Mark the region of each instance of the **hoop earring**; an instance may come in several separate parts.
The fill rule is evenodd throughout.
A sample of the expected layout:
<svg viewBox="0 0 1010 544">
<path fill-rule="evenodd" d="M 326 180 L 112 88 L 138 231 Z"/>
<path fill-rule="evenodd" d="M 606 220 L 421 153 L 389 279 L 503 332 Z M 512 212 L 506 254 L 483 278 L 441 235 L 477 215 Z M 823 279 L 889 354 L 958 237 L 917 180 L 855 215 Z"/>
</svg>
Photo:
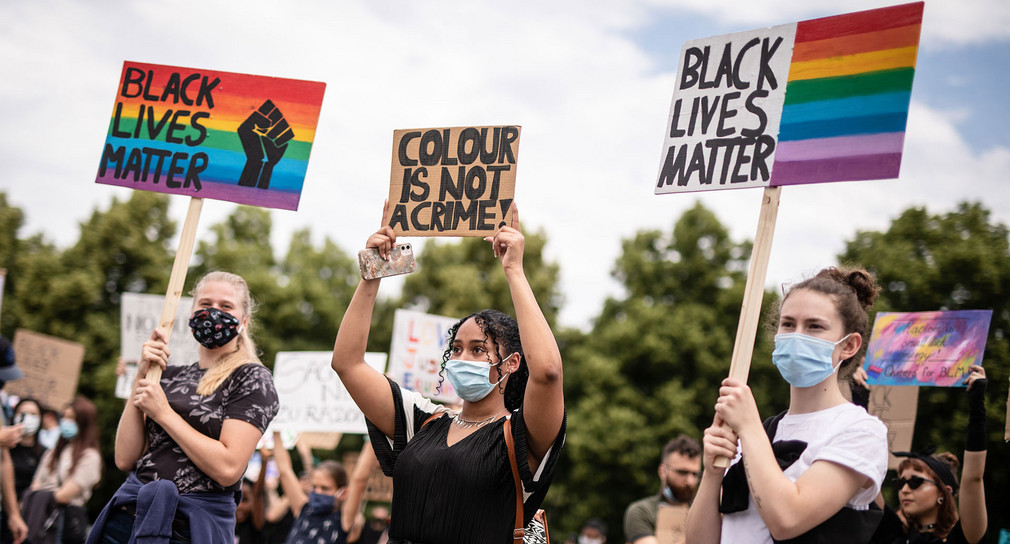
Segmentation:
<svg viewBox="0 0 1010 544">
<path fill-rule="evenodd" d="M 943 504 L 943 497 L 939 497 L 937 501 L 937 504 Z"/>
</svg>

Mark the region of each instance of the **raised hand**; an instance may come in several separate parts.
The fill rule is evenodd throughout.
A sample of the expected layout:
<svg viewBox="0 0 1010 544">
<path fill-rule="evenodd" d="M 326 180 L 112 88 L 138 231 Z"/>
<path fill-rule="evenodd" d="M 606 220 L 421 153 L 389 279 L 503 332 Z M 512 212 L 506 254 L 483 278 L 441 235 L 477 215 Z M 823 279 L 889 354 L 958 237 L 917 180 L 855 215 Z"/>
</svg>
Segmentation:
<svg viewBox="0 0 1010 544">
<path fill-rule="evenodd" d="M 239 178 L 238 185 L 268 189 L 273 169 L 285 153 L 289 141 L 294 138 L 294 133 L 282 113 L 270 100 L 266 100 L 257 111 L 253 112 L 238 128 L 237 132 L 246 156 L 246 163 Z"/>
<path fill-rule="evenodd" d="M 500 260 L 505 270 L 522 270 L 522 263 L 525 241 L 524 237 L 521 232 L 518 207 L 513 202 L 513 212 L 512 225 L 500 227 L 493 237 L 484 237 L 485 241 L 491 242 L 494 255 Z"/>
</svg>

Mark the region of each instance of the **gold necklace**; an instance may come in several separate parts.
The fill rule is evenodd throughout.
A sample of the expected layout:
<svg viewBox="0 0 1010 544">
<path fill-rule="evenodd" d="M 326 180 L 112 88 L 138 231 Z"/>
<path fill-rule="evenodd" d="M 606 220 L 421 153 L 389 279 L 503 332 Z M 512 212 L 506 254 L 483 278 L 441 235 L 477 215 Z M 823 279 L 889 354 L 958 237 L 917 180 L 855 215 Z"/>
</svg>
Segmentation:
<svg viewBox="0 0 1010 544">
<path fill-rule="evenodd" d="M 460 412 L 452 416 L 454 423 L 461 428 L 465 429 L 476 428 L 478 429 L 493 421 L 505 411 L 501 411 L 483 420 L 468 420 L 462 417 Z"/>
</svg>

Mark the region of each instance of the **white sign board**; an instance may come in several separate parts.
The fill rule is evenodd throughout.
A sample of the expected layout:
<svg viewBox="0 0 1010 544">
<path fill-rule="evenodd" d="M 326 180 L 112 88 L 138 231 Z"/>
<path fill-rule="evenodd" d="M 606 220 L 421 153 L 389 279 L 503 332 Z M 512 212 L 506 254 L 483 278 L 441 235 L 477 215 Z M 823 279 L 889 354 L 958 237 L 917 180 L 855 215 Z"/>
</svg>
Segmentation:
<svg viewBox="0 0 1010 544">
<path fill-rule="evenodd" d="M 363 434 L 367 432 L 364 416 L 357 406 L 331 366 L 332 351 L 319 352 L 277 352 L 274 366 L 274 384 L 279 397 L 280 411 L 270 425 L 270 431 L 316 432 L 333 432 Z M 382 373 L 386 365 L 386 353 L 365 353 L 365 362 Z"/>
<path fill-rule="evenodd" d="M 721 189 L 768 186 L 774 157 L 791 61 L 796 23 L 690 41 L 682 47 L 675 91 L 668 120 L 656 194 Z"/>
<path fill-rule="evenodd" d="M 143 343 L 149 339 L 152 332 L 158 325 L 165 299 L 164 295 L 129 293 L 121 293 L 121 357 L 127 362 L 126 373 L 118 377 L 116 387 L 116 397 L 125 399 L 129 394 L 137 369 L 136 365 L 141 355 Z M 199 346 L 192 334 L 188 325 L 189 318 L 192 312 L 193 299 L 189 297 L 181 297 L 169 343 L 170 354 L 169 365 L 187 365 L 199 361 Z"/>
<path fill-rule="evenodd" d="M 448 330 L 459 319 L 399 309 L 395 311 L 393 331 L 390 349 L 390 361 L 387 373 L 404 388 L 420 393 L 428 398 L 448 403 L 457 403 L 461 401 L 448 380 L 443 380 L 439 389 L 440 373 L 444 353 L 448 340 Z"/>
</svg>

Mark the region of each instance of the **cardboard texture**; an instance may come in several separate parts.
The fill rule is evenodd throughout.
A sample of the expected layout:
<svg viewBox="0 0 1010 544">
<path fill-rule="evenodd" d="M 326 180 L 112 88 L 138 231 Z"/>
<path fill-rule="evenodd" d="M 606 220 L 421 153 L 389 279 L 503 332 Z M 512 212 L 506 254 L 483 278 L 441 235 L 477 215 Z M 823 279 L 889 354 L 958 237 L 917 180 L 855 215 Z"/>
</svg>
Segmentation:
<svg viewBox="0 0 1010 544">
<path fill-rule="evenodd" d="M 888 451 L 911 451 L 914 428 L 917 413 L 918 387 L 878 386 L 872 386 L 870 396 L 868 412 L 877 417 L 887 426 Z M 889 454 L 888 469 L 896 469 L 900 459 Z"/>
<path fill-rule="evenodd" d="M 388 207 L 383 224 L 391 226 L 398 236 L 490 236 L 502 225 L 511 225 L 519 142 L 521 126 L 502 126 L 460 127 L 394 130 Z"/>
<path fill-rule="evenodd" d="M 22 329 L 17 329 L 13 341 L 17 365 L 24 373 L 24 378 L 5 384 L 5 392 L 22 398 L 29 397 L 34 398 L 42 404 L 55 410 L 60 411 L 72 401 L 75 395 L 85 351 L 84 345 L 79 343 Z"/>
</svg>

